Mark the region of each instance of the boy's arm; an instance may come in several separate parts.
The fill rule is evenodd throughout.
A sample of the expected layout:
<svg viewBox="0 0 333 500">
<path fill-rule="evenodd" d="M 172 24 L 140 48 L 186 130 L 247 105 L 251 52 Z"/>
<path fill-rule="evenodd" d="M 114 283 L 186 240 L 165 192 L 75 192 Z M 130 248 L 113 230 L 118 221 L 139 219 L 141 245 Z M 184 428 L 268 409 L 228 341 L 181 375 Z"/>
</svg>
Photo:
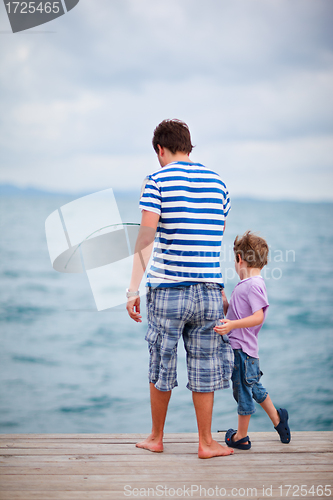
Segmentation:
<svg viewBox="0 0 333 500">
<path fill-rule="evenodd" d="M 256 326 L 262 324 L 264 320 L 264 314 L 263 309 L 260 309 L 253 314 L 247 317 L 237 320 L 221 319 L 220 322 L 222 323 L 221 326 L 217 326 L 213 329 L 221 335 L 225 335 L 234 329 L 244 328 L 248 328 Z"/>
</svg>

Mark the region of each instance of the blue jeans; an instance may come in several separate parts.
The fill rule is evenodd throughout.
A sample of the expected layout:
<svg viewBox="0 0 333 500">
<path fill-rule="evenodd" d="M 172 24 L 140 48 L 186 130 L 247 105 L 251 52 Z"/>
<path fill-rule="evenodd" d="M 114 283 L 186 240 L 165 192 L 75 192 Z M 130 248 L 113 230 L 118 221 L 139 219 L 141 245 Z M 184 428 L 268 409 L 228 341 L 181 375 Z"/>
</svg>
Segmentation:
<svg viewBox="0 0 333 500">
<path fill-rule="evenodd" d="M 238 404 L 238 415 L 251 415 L 256 411 L 253 400 L 260 404 L 266 399 L 268 393 L 259 381 L 262 375 L 259 366 L 259 359 L 248 355 L 240 349 L 236 349 L 234 352 L 234 367 L 232 377 L 233 391 L 233 395 Z"/>
</svg>

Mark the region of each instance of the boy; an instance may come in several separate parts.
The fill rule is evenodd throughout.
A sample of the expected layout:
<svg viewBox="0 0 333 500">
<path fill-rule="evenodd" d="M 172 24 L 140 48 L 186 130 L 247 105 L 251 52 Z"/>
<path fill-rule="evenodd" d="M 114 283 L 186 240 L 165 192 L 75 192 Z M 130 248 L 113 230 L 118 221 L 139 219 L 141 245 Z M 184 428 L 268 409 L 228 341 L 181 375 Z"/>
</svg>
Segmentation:
<svg viewBox="0 0 333 500">
<path fill-rule="evenodd" d="M 235 269 L 241 280 L 236 286 L 231 296 L 229 305 L 224 292 L 222 292 L 225 318 L 219 321 L 224 324 L 215 327 L 215 331 L 221 335 L 228 334 L 231 345 L 234 350 L 235 362 L 232 378 L 233 386 L 233 395 L 238 404 L 238 430 L 228 429 L 224 440 L 229 447 L 247 450 L 251 448 L 251 443 L 247 434 L 250 418 L 255 411 L 253 399 L 260 404 L 270 418 L 279 435 L 282 443 L 289 443 L 291 438 L 288 423 L 288 413 L 286 409 L 276 410 L 266 390 L 259 381 L 262 374 L 259 369 L 258 346 L 258 334 L 266 317 L 267 309 L 269 305 L 264 281 L 260 274 L 261 269 L 267 264 L 268 246 L 265 240 L 247 231 L 241 238 L 237 237 L 234 242 L 235 264 Z"/>
</svg>

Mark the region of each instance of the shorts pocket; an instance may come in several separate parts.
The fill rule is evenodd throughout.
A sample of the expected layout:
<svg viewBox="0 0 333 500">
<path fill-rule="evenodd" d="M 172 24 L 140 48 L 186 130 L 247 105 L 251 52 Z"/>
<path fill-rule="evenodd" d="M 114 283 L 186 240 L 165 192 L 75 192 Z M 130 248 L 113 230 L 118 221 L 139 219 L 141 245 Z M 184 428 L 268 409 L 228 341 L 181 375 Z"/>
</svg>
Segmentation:
<svg viewBox="0 0 333 500">
<path fill-rule="evenodd" d="M 245 383 L 250 387 L 254 385 L 255 383 L 259 382 L 260 377 L 259 360 L 258 358 L 253 358 L 249 356 L 245 359 Z"/>
<path fill-rule="evenodd" d="M 204 294 L 204 318 L 211 321 L 225 318 L 224 317 L 223 309 L 222 292 L 221 294 L 222 289 L 220 285 L 215 284 L 206 284 Z"/>
<path fill-rule="evenodd" d="M 224 343 L 223 341 L 221 348 L 221 352 L 220 357 L 221 363 L 222 379 L 225 381 L 229 381 L 231 378 L 233 373 L 234 365 L 234 355 L 233 350 L 230 344 L 231 343 Z"/>
<path fill-rule="evenodd" d="M 159 336 L 159 329 L 152 326 L 148 326 L 147 332 L 145 336 L 145 340 L 151 344 L 155 344 Z"/>
<path fill-rule="evenodd" d="M 186 300 L 184 287 L 171 287 L 167 288 L 156 288 L 153 292 L 151 299 L 151 312 L 154 317 L 155 318 L 183 319 L 185 308 L 185 300 Z"/>
</svg>

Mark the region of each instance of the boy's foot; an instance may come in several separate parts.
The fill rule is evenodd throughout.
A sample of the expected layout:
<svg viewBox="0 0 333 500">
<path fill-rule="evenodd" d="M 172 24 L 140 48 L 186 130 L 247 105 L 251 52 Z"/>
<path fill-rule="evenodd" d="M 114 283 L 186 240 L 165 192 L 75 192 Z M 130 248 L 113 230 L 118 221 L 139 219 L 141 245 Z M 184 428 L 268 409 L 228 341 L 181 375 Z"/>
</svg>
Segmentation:
<svg viewBox="0 0 333 500">
<path fill-rule="evenodd" d="M 225 456 L 233 454 L 233 450 L 228 448 L 225 446 L 223 446 L 213 439 L 211 445 L 205 444 L 199 444 L 198 455 L 199 458 L 203 459 L 207 459 L 220 456 Z"/>
<path fill-rule="evenodd" d="M 251 443 L 248 436 L 245 437 L 238 440 L 237 431 L 233 429 L 229 429 L 226 433 L 225 437 L 225 441 L 227 445 L 227 446 L 238 449 L 245 450 L 249 450 L 251 447 Z"/>
<path fill-rule="evenodd" d="M 288 418 L 289 418 L 287 410 L 281 408 L 277 411 L 280 417 L 280 422 L 275 428 L 279 435 L 282 443 L 287 444 L 290 442 L 291 438 L 290 429 L 288 423 Z"/>
<path fill-rule="evenodd" d="M 163 452 L 163 442 L 161 439 L 157 439 L 150 435 L 143 441 L 136 444 L 136 447 L 143 449 L 145 449 L 149 451 L 159 453 Z"/>
</svg>

